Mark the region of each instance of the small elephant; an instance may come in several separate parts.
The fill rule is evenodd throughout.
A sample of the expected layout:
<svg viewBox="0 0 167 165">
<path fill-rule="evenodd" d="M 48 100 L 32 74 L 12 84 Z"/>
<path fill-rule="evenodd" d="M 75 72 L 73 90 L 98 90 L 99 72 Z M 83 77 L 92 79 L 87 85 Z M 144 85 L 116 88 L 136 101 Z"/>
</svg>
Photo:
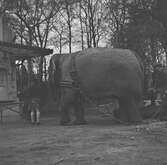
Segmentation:
<svg viewBox="0 0 167 165">
<path fill-rule="evenodd" d="M 53 55 L 49 63 L 53 66 L 50 72 L 49 78 L 52 83 L 53 87 L 56 79 L 57 82 L 59 82 L 58 88 L 60 92 L 60 98 L 59 98 L 61 114 L 61 119 L 60 124 L 65 125 L 70 122 L 70 117 L 69 112 L 70 107 L 74 108 L 76 119 L 74 124 L 85 124 L 84 109 L 82 105 L 82 98 L 85 97 L 93 101 L 97 104 L 106 104 L 111 102 L 113 98 L 118 99 L 119 103 L 119 108 L 116 113 L 116 116 L 121 120 L 125 122 L 140 122 L 142 119 L 139 110 L 142 101 L 143 89 L 143 81 L 144 77 L 143 70 L 143 66 L 138 56 L 134 52 L 127 49 L 100 48 L 92 48 L 71 54 L 57 55 Z"/>
</svg>

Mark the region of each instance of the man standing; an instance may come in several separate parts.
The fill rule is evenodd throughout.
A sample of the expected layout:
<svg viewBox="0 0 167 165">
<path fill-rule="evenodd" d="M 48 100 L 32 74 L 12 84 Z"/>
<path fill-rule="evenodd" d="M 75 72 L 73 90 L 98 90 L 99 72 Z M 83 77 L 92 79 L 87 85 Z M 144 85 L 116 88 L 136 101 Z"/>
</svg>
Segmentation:
<svg viewBox="0 0 167 165">
<path fill-rule="evenodd" d="M 34 78 L 31 82 L 29 87 L 26 91 L 26 95 L 29 99 L 30 100 L 29 104 L 29 108 L 28 108 L 30 112 L 31 122 L 32 124 L 36 124 L 34 123 L 38 124 L 36 125 L 40 124 L 40 102 L 42 94 L 42 89 L 41 89 L 39 80 L 36 78 Z"/>
</svg>

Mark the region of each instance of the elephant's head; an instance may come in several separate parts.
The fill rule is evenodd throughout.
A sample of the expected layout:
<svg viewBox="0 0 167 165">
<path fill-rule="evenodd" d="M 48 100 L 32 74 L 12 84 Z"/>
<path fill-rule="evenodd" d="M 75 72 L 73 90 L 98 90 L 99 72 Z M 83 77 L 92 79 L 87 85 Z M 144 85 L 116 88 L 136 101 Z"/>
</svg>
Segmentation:
<svg viewBox="0 0 167 165">
<path fill-rule="evenodd" d="M 49 69 L 48 68 L 49 72 L 49 79 L 48 77 L 49 83 L 49 87 L 51 95 L 54 99 L 57 99 L 58 92 L 59 88 L 59 84 L 61 76 L 60 58 L 60 55 L 53 55 L 50 60 Z"/>
<path fill-rule="evenodd" d="M 69 54 L 56 54 L 52 56 L 50 60 L 49 71 L 49 80 L 48 78 L 49 82 L 50 90 L 53 98 L 57 100 L 59 98 L 60 88 L 60 84 L 62 77 L 63 73 L 62 68 L 63 70 L 63 65 L 67 58 L 68 57 L 70 57 Z"/>
</svg>

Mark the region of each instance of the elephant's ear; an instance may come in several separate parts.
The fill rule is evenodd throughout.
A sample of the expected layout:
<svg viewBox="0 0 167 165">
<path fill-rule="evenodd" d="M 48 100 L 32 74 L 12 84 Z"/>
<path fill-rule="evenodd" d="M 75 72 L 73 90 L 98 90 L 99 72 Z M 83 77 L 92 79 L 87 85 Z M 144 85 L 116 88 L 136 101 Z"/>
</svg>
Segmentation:
<svg viewBox="0 0 167 165">
<path fill-rule="evenodd" d="M 53 55 L 51 59 L 50 58 L 49 71 L 49 81 L 52 85 L 56 85 L 56 87 L 59 83 L 61 78 L 61 63 L 60 59 L 61 61 L 61 56 L 59 55 Z"/>
<path fill-rule="evenodd" d="M 53 59 L 51 57 L 48 70 L 49 72 L 49 79 L 48 77 L 49 83 L 54 83 L 54 72 L 56 68 L 55 67 Z"/>
<path fill-rule="evenodd" d="M 49 82 L 49 90 L 50 96 L 54 98 L 54 100 L 57 100 L 58 93 L 59 87 L 60 78 L 61 74 L 60 69 L 57 68 L 60 68 L 59 64 L 59 60 L 58 62 L 55 54 L 50 60 L 49 67 L 49 76 L 48 80 Z"/>
<path fill-rule="evenodd" d="M 144 73 L 144 65 L 141 57 L 134 51 L 133 51 L 135 56 L 136 56 L 137 59 L 140 65 L 140 67 L 143 73 Z"/>
</svg>

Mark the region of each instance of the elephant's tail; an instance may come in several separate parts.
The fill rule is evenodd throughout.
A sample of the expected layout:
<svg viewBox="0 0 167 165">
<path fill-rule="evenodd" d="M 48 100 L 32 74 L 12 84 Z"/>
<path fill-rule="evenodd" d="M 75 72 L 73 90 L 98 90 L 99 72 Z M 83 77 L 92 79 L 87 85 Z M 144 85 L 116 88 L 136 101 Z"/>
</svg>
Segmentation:
<svg viewBox="0 0 167 165">
<path fill-rule="evenodd" d="M 141 57 L 134 51 L 132 51 L 135 56 L 136 57 L 138 61 L 142 72 L 144 72 L 144 67 Z"/>
<path fill-rule="evenodd" d="M 140 74 L 141 80 L 141 84 L 142 92 L 144 92 L 144 67 L 141 57 L 134 51 L 132 51 L 135 56 L 137 59 L 140 67 L 141 73 Z"/>
</svg>

